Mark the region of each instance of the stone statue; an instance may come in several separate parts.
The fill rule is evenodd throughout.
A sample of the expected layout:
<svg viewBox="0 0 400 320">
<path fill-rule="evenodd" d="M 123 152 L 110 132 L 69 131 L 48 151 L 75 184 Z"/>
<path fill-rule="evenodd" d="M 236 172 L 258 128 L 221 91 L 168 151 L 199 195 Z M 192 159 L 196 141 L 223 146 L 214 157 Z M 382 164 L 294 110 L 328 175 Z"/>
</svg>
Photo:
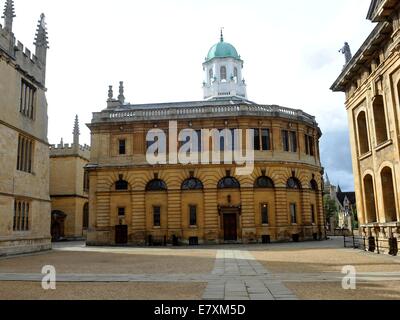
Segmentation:
<svg viewBox="0 0 400 320">
<path fill-rule="evenodd" d="M 346 42 L 345 41 L 344 47 L 339 50 L 339 52 L 345 55 L 345 58 L 346 64 L 349 63 L 352 58 L 352 55 L 350 47 L 348 43 Z"/>
</svg>

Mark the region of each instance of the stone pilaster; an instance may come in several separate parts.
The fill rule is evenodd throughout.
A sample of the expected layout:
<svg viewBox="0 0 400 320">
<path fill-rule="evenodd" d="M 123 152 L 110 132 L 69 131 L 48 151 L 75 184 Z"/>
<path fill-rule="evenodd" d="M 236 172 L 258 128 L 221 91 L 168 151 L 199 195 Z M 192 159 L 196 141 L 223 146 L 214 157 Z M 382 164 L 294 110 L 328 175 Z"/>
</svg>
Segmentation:
<svg viewBox="0 0 400 320">
<path fill-rule="evenodd" d="M 136 243 L 141 243 L 146 241 L 146 236 L 145 232 L 146 228 L 146 219 L 145 196 L 145 192 L 133 192 L 131 198 L 132 196 L 132 227 L 131 225 L 132 231 L 132 241 Z"/>
<path fill-rule="evenodd" d="M 172 235 L 182 236 L 181 233 L 182 220 L 181 205 L 181 191 L 179 190 L 168 191 L 168 236 L 172 238 Z"/>
<path fill-rule="evenodd" d="M 241 194 L 242 204 L 241 222 L 242 224 L 242 237 L 244 241 L 252 242 L 257 240 L 256 235 L 255 214 L 257 214 L 257 210 L 255 209 L 254 198 L 254 192 L 252 188 L 247 190 L 242 190 Z"/>
<path fill-rule="evenodd" d="M 204 214 L 205 236 L 205 241 L 208 242 L 214 243 L 219 241 L 219 217 L 217 199 L 217 193 L 213 190 L 205 190 L 204 195 Z"/>
</svg>

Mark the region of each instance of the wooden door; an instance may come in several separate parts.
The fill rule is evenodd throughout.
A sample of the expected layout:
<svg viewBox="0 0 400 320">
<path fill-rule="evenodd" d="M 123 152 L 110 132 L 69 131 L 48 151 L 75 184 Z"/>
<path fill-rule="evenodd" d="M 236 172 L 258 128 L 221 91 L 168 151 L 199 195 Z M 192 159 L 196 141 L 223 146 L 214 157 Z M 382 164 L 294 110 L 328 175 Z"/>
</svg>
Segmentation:
<svg viewBox="0 0 400 320">
<path fill-rule="evenodd" d="M 224 217 L 224 240 L 227 241 L 237 241 L 237 215 L 235 214 L 225 214 Z"/>
<path fill-rule="evenodd" d="M 128 243 L 128 226 L 126 225 L 117 225 L 115 228 L 115 234 L 116 238 L 115 241 L 117 245 L 124 245 Z"/>
</svg>

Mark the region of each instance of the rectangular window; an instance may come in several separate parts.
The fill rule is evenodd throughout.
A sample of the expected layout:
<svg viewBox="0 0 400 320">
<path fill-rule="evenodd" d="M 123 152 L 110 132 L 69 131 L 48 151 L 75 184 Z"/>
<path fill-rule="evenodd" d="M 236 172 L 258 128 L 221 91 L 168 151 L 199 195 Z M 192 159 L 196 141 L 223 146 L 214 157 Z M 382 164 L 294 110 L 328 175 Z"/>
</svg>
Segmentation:
<svg viewBox="0 0 400 320">
<path fill-rule="evenodd" d="M 262 149 L 263 151 L 267 151 L 271 150 L 271 146 L 270 131 L 269 129 L 262 129 Z"/>
<path fill-rule="evenodd" d="M 154 227 L 160 227 L 161 225 L 161 207 L 157 206 L 155 207 L 153 207 L 153 223 Z"/>
<path fill-rule="evenodd" d="M 297 136 L 296 132 L 292 131 L 283 130 L 282 132 L 283 150 L 286 152 L 291 152 L 296 153 L 297 151 Z"/>
<path fill-rule="evenodd" d="M 126 141 L 125 139 L 121 139 L 120 141 L 119 139 L 119 154 L 121 155 L 125 155 L 126 153 Z"/>
<path fill-rule="evenodd" d="M 228 129 L 230 133 L 230 142 L 229 139 L 229 134 L 228 137 L 225 137 L 225 134 L 220 137 L 220 151 L 223 152 L 225 151 L 225 145 L 228 149 L 228 151 L 233 151 L 235 147 L 235 129 Z M 232 145 L 228 146 L 229 142 Z M 223 130 L 220 130 L 220 132 L 221 134 Z M 231 148 L 228 148 L 229 147 Z"/>
<path fill-rule="evenodd" d="M 254 131 L 254 150 L 257 151 L 261 150 L 260 139 L 260 133 L 259 129 L 253 129 Z"/>
<path fill-rule="evenodd" d="M 314 138 L 312 136 L 306 135 L 305 136 L 305 151 L 307 155 L 314 156 Z"/>
<path fill-rule="evenodd" d="M 297 207 L 295 203 L 291 203 L 293 204 L 290 204 L 291 223 L 293 224 L 297 224 Z"/>
<path fill-rule="evenodd" d="M 292 132 L 294 131 L 290 132 L 290 143 L 291 149 L 290 151 L 295 153 L 296 151 L 297 153 L 297 136 L 296 132 Z"/>
<path fill-rule="evenodd" d="M 316 222 L 315 207 L 312 203 L 311 207 L 312 223 L 313 224 L 317 223 Z"/>
<path fill-rule="evenodd" d="M 264 225 L 268 225 L 269 223 L 269 211 L 268 204 L 262 204 L 261 207 L 261 212 L 262 224 Z"/>
<path fill-rule="evenodd" d="M 15 200 L 14 207 L 13 229 L 15 231 L 29 231 L 30 229 L 30 212 L 31 206 L 30 202 L 24 201 Z"/>
<path fill-rule="evenodd" d="M 30 139 L 20 135 L 18 139 L 17 164 L 17 170 L 23 172 L 32 173 L 33 163 L 33 156 L 34 144 L 33 140 Z"/>
<path fill-rule="evenodd" d="M 285 130 L 284 131 L 283 129 L 282 134 L 283 149 L 285 152 L 289 152 L 290 148 L 289 150 L 289 132 Z"/>
<path fill-rule="evenodd" d="M 197 206 L 191 205 L 189 206 L 190 222 L 190 226 L 197 226 Z"/>
<path fill-rule="evenodd" d="M 20 113 L 29 118 L 33 120 L 34 119 L 35 99 L 36 93 L 36 89 L 35 87 L 24 80 L 22 80 L 21 83 L 20 105 Z"/>
<path fill-rule="evenodd" d="M 118 207 L 118 216 L 120 217 L 124 217 L 125 215 L 125 208 L 124 207 L 120 207 L 119 209 Z"/>
</svg>

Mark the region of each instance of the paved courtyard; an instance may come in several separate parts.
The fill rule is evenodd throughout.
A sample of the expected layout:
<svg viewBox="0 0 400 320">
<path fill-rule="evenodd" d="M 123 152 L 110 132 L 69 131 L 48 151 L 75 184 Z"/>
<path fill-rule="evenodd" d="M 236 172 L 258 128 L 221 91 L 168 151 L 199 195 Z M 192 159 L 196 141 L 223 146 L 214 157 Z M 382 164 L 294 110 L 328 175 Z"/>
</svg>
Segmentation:
<svg viewBox="0 0 400 320">
<path fill-rule="evenodd" d="M 170 248 L 131 248 L 87 247 L 82 243 L 64 243 L 55 245 L 53 251 L 16 257 L 0 258 L 0 299 L 130 299 L 183 300 L 284 300 L 311 299 L 400 299 L 400 258 L 381 256 L 355 250 L 342 248 L 342 238 L 321 242 L 294 243 L 286 244 L 194 247 Z M 55 266 L 57 273 L 57 290 L 42 290 L 41 283 L 43 276 L 40 271 L 45 264 Z M 357 290 L 343 290 L 342 285 L 342 268 L 347 265 L 355 266 L 357 273 Z"/>
</svg>

